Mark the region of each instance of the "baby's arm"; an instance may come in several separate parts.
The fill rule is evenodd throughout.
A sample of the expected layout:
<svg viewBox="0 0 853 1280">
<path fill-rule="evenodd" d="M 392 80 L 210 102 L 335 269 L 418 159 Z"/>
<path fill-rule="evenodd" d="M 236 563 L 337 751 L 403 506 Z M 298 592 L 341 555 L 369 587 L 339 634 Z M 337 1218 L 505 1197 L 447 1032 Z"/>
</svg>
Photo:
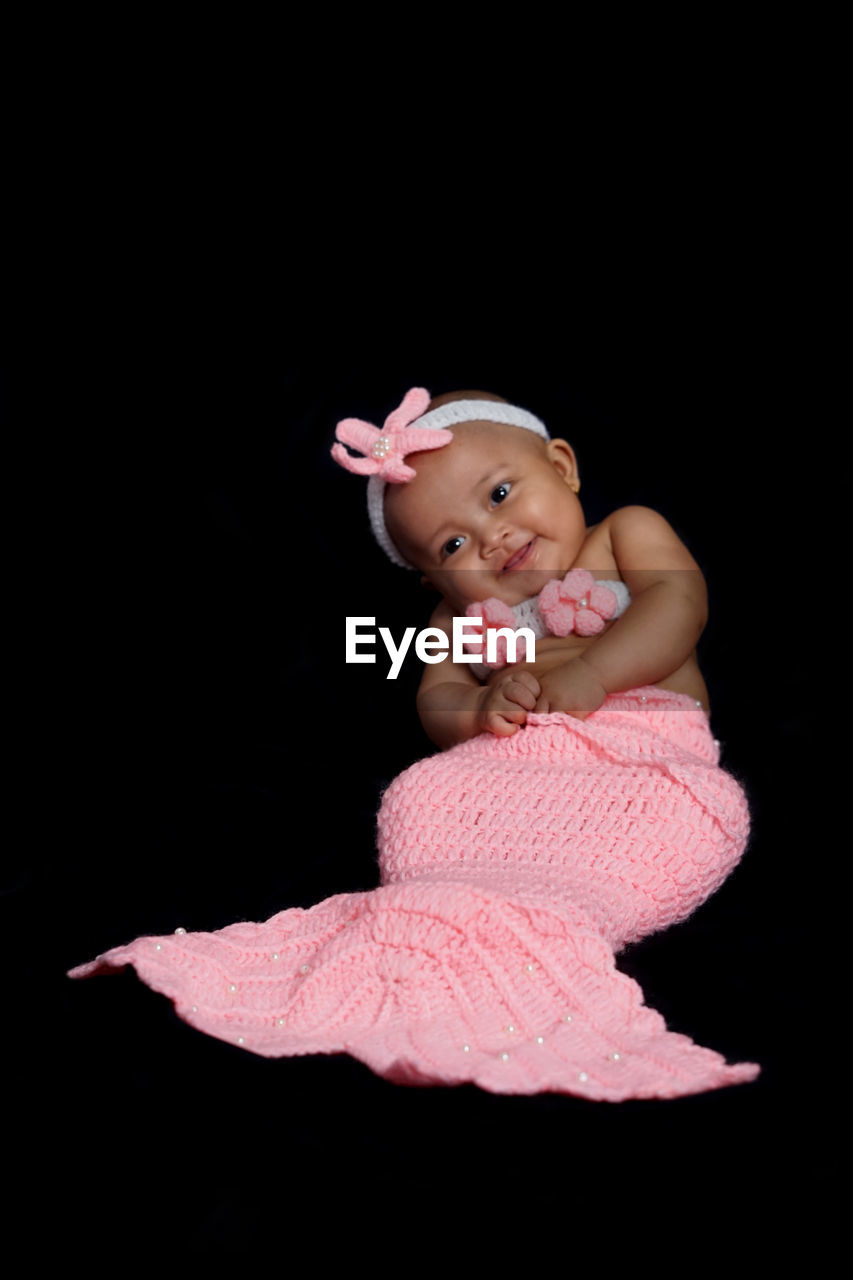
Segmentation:
<svg viewBox="0 0 853 1280">
<path fill-rule="evenodd" d="M 562 665 L 556 665 L 539 677 L 541 692 L 535 708 L 537 712 L 560 710 L 582 719 L 602 704 L 608 693 L 659 682 L 677 671 L 693 652 L 707 620 L 707 593 L 702 571 L 664 517 L 645 507 L 626 507 L 614 513 L 601 527 L 621 576 L 631 592 L 632 602 L 624 614 L 579 654 Z"/>
<path fill-rule="evenodd" d="M 468 664 L 455 664 L 448 655 L 439 663 L 426 665 L 418 692 L 417 707 L 424 730 L 433 742 L 443 750 L 486 731 L 502 736 L 511 736 L 525 723 L 528 710 L 532 712 L 541 687 L 531 672 L 508 669 L 500 672 L 488 685 L 480 685 Z M 443 602 L 431 617 L 430 626 L 441 628 L 450 637 L 452 633 L 452 614 Z"/>
</svg>

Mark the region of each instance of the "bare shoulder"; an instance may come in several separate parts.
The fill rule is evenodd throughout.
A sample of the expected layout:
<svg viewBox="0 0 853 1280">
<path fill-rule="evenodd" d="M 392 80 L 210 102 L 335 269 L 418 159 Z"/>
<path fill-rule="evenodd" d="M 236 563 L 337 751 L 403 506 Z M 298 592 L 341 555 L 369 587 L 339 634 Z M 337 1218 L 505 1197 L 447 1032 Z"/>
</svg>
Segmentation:
<svg viewBox="0 0 853 1280">
<path fill-rule="evenodd" d="M 598 527 L 607 537 L 611 551 L 621 572 L 633 570 L 692 569 L 698 571 L 699 567 L 684 543 L 664 516 L 650 507 L 632 505 L 618 509 L 605 518 Z"/>
<path fill-rule="evenodd" d="M 630 505 L 617 509 L 604 518 L 598 528 L 605 528 L 612 533 L 644 529 L 655 530 L 668 530 L 673 533 L 672 527 L 666 519 L 657 511 L 649 507 L 640 505 Z"/>
</svg>

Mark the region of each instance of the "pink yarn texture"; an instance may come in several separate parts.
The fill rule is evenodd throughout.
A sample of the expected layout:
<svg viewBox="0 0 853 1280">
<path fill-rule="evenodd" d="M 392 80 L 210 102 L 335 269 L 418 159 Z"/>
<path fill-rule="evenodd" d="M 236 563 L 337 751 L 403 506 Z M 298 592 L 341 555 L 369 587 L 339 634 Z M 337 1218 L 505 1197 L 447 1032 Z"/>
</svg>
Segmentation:
<svg viewBox="0 0 853 1280">
<path fill-rule="evenodd" d="M 526 727 L 507 739 L 485 734 L 417 763 L 398 776 L 384 794 L 377 820 L 381 886 L 369 891 L 338 894 L 308 909 L 285 909 L 264 923 L 237 923 L 220 930 L 138 938 L 69 971 L 73 979 L 131 964 L 149 986 L 172 999 L 181 1018 L 208 1034 L 267 1057 L 346 1052 L 396 1083 L 454 1085 L 470 1082 L 497 1094 L 560 1092 L 597 1100 L 676 1097 L 752 1080 L 760 1071 L 754 1063 L 727 1064 L 721 1055 L 667 1029 L 661 1015 L 646 1006 L 638 983 L 616 969 L 615 956 L 623 946 L 686 918 L 718 888 L 742 856 L 749 830 L 748 806 L 739 784 L 721 768 L 704 711 L 682 695 L 647 687 L 612 696 L 584 722 L 560 713 L 530 716 Z"/>
</svg>

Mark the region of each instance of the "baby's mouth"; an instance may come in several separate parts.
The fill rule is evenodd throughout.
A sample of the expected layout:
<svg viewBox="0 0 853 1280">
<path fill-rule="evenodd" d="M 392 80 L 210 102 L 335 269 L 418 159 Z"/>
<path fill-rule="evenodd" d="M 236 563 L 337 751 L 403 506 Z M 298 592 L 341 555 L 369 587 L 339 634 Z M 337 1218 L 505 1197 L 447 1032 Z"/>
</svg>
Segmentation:
<svg viewBox="0 0 853 1280">
<path fill-rule="evenodd" d="M 517 551 L 506 561 L 501 570 L 501 573 L 517 569 L 525 563 L 529 557 L 536 542 L 536 536 Z"/>
</svg>

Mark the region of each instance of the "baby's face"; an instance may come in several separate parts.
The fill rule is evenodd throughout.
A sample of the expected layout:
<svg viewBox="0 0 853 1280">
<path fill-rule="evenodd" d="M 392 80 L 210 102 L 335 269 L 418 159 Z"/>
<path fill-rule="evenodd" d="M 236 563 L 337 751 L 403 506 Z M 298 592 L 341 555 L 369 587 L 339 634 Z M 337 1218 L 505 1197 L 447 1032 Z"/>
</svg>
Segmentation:
<svg viewBox="0 0 853 1280">
<path fill-rule="evenodd" d="M 388 485 L 385 492 L 385 514 L 388 531 L 401 552 L 438 588 L 455 614 L 463 614 L 466 606 L 493 596 L 512 606 L 539 592 L 548 580 L 565 574 L 574 564 L 586 537 L 585 519 L 575 491 L 578 481 L 574 454 L 564 440 L 546 442 L 526 429 L 490 423 L 472 423 L 454 427 L 454 440 L 442 448 L 409 456 L 407 461 L 418 473 L 408 484 Z"/>
</svg>

